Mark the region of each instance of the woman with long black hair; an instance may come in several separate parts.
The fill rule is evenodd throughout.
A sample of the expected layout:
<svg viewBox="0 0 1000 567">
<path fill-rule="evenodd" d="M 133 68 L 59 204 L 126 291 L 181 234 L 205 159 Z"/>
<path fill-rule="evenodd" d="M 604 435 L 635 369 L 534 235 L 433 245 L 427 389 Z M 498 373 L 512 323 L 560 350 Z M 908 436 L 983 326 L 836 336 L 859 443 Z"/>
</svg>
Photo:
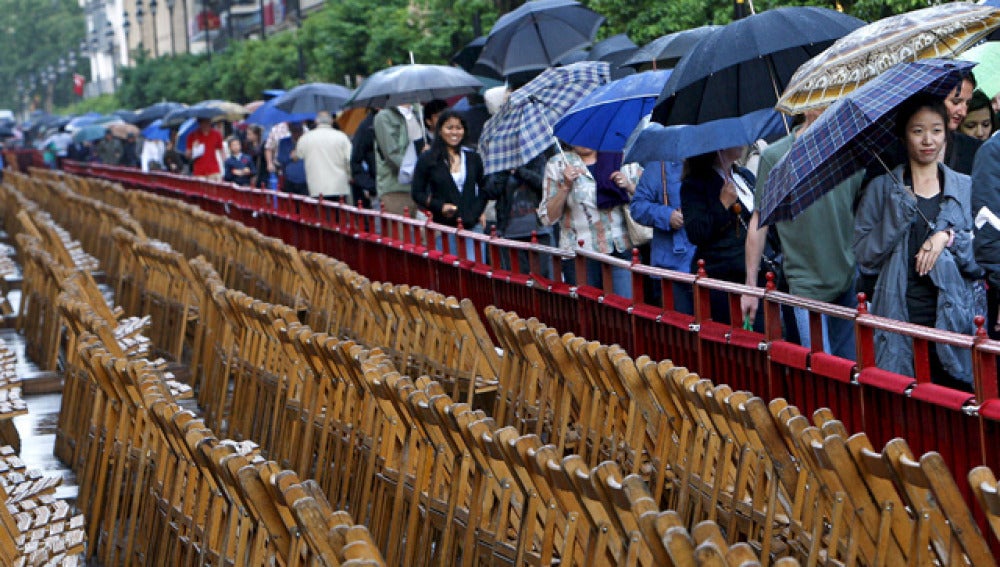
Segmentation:
<svg viewBox="0 0 1000 567">
<path fill-rule="evenodd" d="M 972 281 L 983 272 L 972 256 L 970 198 L 971 185 L 969 177 L 954 171 L 939 161 L 947 135 L 948 114 L 940 99 L 919 95 L 905 102 L 898 111 L 896 122 L 897 132 L 908 159 L 891 171 L 871 181 L 857 210 L 854 246 L 859 267 L 877 275 L 871 310 L 876 315 L 966 334 L 973 334 Z M 931 377 L 934 383 L 965 390 L 972 389 L 972 364 L 970 351 L 938 342 L 929 349 Z M 896 333 L 877 331 L 875 335 L 876 363 L 880 368 L 913 377 L 915 364 L 911 339 Z"/>
<path fill-rule="evenodd" d="M 464 228 L 478 232 L 485 232 L 483 213 L 488 200 L 484 190 L 484 167 L 479 154 L 463 146 L 467 131 L 464 117 L 456 111 L 446 110 L 439 115 L 436 125 L 434 138 L 429 150 L 420 155 L 414 170 L 410 193 L 417 205 L 431 212 L 433 222 L 450 226 L 457 226 L 458 220 L 462 220 Z M 457 251 L 453 240 L 449 249 L 454 255 Z M 474 249 L 470 239 L 469 244 L 470 259 Z"/>
</svg>

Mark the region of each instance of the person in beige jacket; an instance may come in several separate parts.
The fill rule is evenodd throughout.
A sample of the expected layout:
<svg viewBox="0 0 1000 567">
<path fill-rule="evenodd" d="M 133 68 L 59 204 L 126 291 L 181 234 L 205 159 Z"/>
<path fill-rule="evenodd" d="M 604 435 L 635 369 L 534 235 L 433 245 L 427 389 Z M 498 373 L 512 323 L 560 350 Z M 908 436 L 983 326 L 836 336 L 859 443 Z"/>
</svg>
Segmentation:
<svg viewBox="0 0 1000 567">
<path fill-rule="evenodd" d="M 315 118 L 316 128 L 303 134 L 297 143 L 295 151 L 296 158 L 304 160 L 309 196 L 339 199 L 341 195 L 350 198 L 350 166 L 351 144 L 349 137 L 339 130 L 332 128 L 332 116 L 327 111 L 320 111 Z"/>
</svg>

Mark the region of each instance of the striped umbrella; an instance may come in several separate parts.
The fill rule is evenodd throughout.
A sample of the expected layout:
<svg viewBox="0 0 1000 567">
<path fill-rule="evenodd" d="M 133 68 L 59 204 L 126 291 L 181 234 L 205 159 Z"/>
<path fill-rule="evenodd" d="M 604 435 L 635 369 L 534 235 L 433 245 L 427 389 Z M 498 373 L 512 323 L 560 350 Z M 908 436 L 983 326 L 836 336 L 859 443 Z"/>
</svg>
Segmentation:
<svg viewBox="0 0 1000 567">
<path fill-rule="evenodd" d="M 859 170 L 877 162 L 879 153 L 898 137 L 894 131 L 896 108 L 910 97 L 921 92 L 942 97 L 950 93 L 961 80 L 962 73 L 974 66 L 971 62 L 937 59 L 929 59 L 896 65 L 837 102 L 823 113 L 793 145 L 791 149 L 774 167 L 764 188 L 760 212 L 763 225 L 793 218 L 839 183 Z"/>
<path fill-rule="evenodd" d="M 882 19 L 862 27 L 843 37 L 823 52 L 802 65 L 792 77 L 776 108 L 791 115 L 809 109 L 827 106 L 898 63 L 936 57 L 954 57 L 975 44 L 1000 26 L 1000 9 L 963 2 L 950 2 Z"/>
<path fill-rule="evenodd" d="M 529 162 L 556 142 L 552 127 L 573 105 L 596 88 L 608 82 L 610 71 L 608 63 L 588 61 L 549 69 L 513 93 L 504 105 L 484 126 L 479 142 L 479 150 L 482 155 L 486 174 L 513 169 Z"/>
</svg>

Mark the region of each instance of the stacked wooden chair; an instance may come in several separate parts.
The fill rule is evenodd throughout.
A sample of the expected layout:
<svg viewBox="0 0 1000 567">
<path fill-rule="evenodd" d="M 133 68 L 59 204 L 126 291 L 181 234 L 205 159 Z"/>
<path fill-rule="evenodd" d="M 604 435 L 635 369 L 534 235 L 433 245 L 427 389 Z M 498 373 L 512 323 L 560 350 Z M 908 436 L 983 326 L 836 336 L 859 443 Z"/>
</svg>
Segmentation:
<svg viewBox="0 0 1000 567">
<path fill-rule="evenodd" d="M 27 469 L 10 446 L 1 446 L 0 451 L 0 563 L 14 567 L 33 566 L 68 566 L 83 565 L 82 557 L 86 541 L 83 516 L 72 513 L 70 505 L 64 501 L 53 496 L 61 479 L 42 476 L 40 472 Z"/>
<path fill-rule="evenodd" d="M 369 281 L 340 262 L 315 253 L 303 254 L 233 223 L 169 200 L 133 192 L 127 203 L 145 233 L 203 257 L 189 261 L 184 277 L 199 315 L 182 339 L 191 351 L 193 385 L 206 412 L 204 421 L 178 406 L 163 366 L 138 359 L 115 342 L 115 322 L 91 304 L 96 298 L 73 278 L 59 286 L 60 316 L 67 321 L 72 367 L 90 386 L 70 394 L 73 461 L 91 486 L 85 500 L 96 518 L 90 532 L 98 550 L 112 562 L 229 563 L 333 564 L 365 560 L 407 565 L 815 565 L 994 564 L 994 559 L 952 477 L 938 454 L 913 455 L 901 439 L 875 448 L 863 434 L 851 435 L 828 409 L 806 416 L 780 399 L 767 403 L 752 394 L 720 386 L 668 361 L 632 358 L 619 347 L 586 340 L 490 307 L 484 321 L 470 303 L 414 287 Z M 988 521 L 997 530 L 996 480 L 979 468 L 969 477 Z M 142 265 L 134 250 L 151 244 L 132 233 L 116 234 L 122 267 Z M 196 236 L 182 227 L 212 224 L 222 228 Z M 142 535 L 122 548 L 127 526 L 140 526 Z"/>
</svg>

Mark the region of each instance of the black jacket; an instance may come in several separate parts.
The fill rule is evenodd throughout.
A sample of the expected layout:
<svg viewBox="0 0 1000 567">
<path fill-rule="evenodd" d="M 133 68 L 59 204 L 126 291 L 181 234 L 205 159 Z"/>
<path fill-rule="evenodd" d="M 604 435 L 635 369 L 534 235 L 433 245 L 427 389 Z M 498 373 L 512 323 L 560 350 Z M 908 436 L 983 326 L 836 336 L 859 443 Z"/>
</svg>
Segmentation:
<svg viewBox="0 0 1000 567">
<path fill-rule="evenodd" d="M 543 195 L 544 170 L 548 159 L 548 154 L 543 152 L 524 165 L 511 172 L 503 171 L 487 176 L 485 192 L 486 199 L 496 199 L 497 228 L 501 235 L 505 234 L 510 218 L 510 194 L 521 185 L 527 186 L 533 192 L 536 208 Z M 540 224 L 539 232 L 543 231 Z"/>
<path fill-rule="evenodd" d="M 361 122 L 355 132 L 352 142 L 351 160 L 352 193 L 353 205 L 360 199 L 365 207 L 370 207 L 370 200 L 364 196 L 366 191 L 370 197 L 376 195 L 376 173 L 375 138 L 373 124 L 375 114 L 371 113 Z"/>
<path fill-rule="evenodd" d="M 426 152 L 420 155 L 414 170 L 411 186 L 412 197 L 419 207 L 429 209 L 432 213 L 434 222 L 451 226 L 457 226 L 457 219 L 461 218 L 466 228 L 472 227 L 478 220 L 485 208 L 487 199 L 482 189 L 484 185 L 484 166 L 478 153 L 463 148 L 466 161 L 466 178 L 461 192 L 459 192 L 447 164 L 441 161 L 433 161 L 432 152 Z M 442 206 L 447 203 L 455 204 L 458 209 L 456 215 L 446 218 L 442 213 Z"/>
<path fill-rule="evenodd" d="M 957 172 L 970 175 L 973 168 L 973 162 L 976 154 L 983 142 L 977 139 L 963 134 L 959 132 L 953 132 L 947 145 L 944 163 L 950 168 Z"/>
<path fill-rule="evenodd" d="M 692 272 L 697 271 L 697 259 L 704 259 L 706 272 L 711 277 L 742 283 L 745 279 L 745 248 L 746 232 L 745 223 L 749 222 L 750 215 L 744 207 L 739 216 L 730 209 L 725 209 L 719 198 L 723 184 L 721 177 L 712 170 L 702 174 L 690 175 L 682 181 L 681 194 L 686 232 L 689 240 L 698 247 L 692 266 Z M 755 177 L 745 168 L 736 168 L 752 190 L 755 183 Z"/>
</svg>

